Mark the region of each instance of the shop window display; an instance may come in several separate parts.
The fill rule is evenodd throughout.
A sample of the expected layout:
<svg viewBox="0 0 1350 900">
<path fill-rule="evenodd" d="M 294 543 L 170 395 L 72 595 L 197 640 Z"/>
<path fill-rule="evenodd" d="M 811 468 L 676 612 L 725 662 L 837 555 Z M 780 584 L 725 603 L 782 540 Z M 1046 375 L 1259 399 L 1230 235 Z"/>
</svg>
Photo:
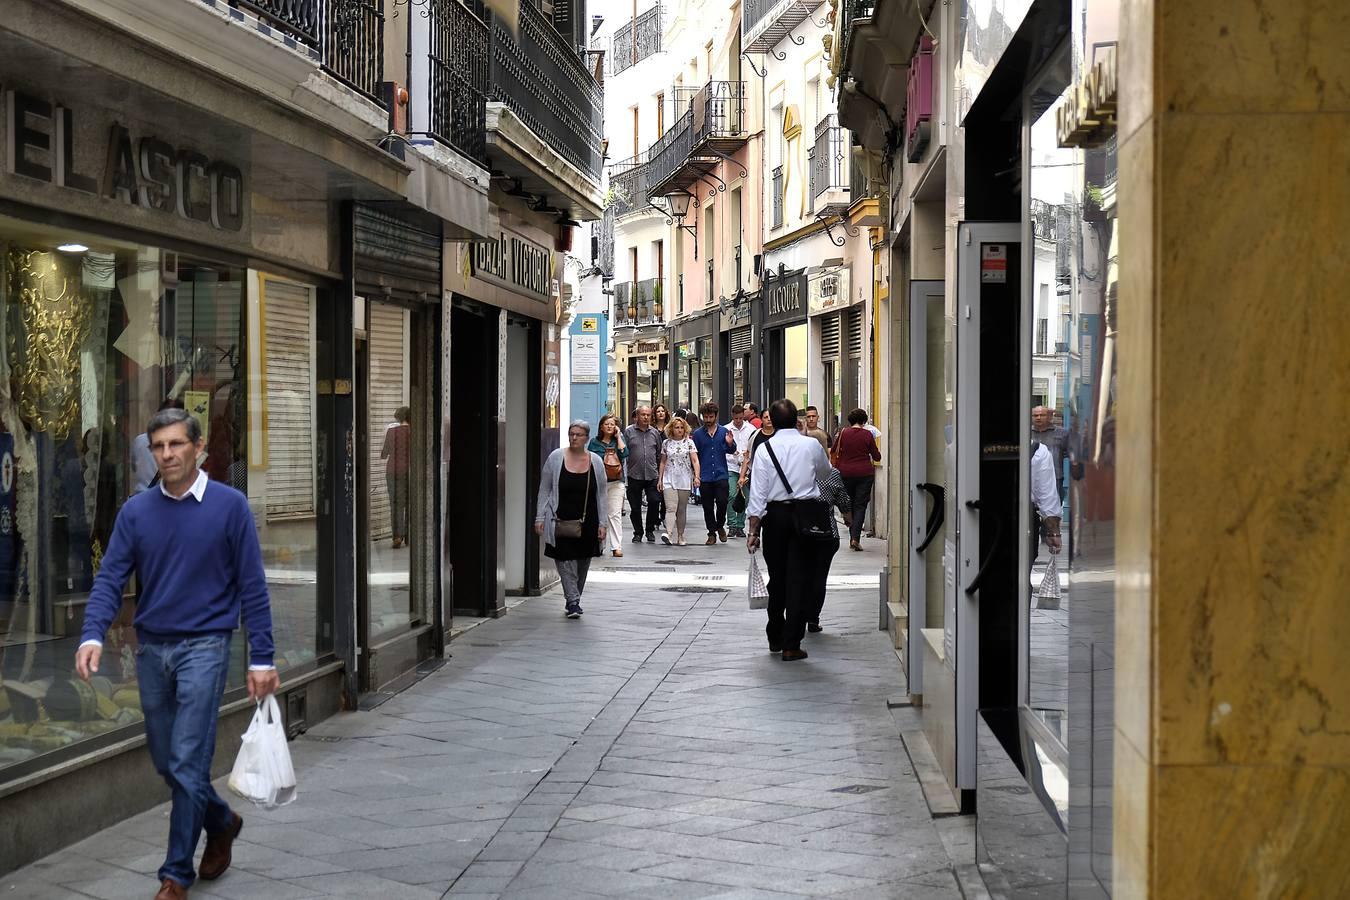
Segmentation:
<svg viewBox="0 0 1350 900">
<path fill-rule="evenodd" d="M 136 492 L 158 489 L 154 462 L 142 430 L 151 415 L 164 405 L 182 406 L 199 420 L 207 443 L 202 467 L 209 477 L 247 491 L 242 301 L 244 271 L 161 250 L 0 218 L 0 469 L 0 774 L 49 753 L 141 722 L 140 701 L 135 678 L 134 581 L 106 638 L 102 669 L 88 684 L 74 677 L 73 662 L 88 594 L 121 504 Z M 242 686 L 245 664 L 242 635 L 236 635 L 229 685 Z"/>
</svg>

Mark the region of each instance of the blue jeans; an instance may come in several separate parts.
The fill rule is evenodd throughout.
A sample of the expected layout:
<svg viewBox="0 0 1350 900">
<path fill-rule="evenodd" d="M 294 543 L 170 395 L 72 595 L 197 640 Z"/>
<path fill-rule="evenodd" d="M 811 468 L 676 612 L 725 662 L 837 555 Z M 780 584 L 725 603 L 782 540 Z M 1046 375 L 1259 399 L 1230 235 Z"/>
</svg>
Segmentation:
<svg viewBox="0 0 1350 900">
<path fill-rule="evenodd" d="M 157 877 L 171 879 L 188 888 L 195 880 L 194 854 L 204 826 L 209 834 L 228 830 L 232 811 L 211 785 L 210 772 L 214 750 L 219 706 L 226 683 L 230 642 L 225 634 L 190 638 L 171 643 L 145 643 L 137 651 L 137 671 L 148 747 L 154 766 L 173 792 L 167 855 Z"/>
</svg>

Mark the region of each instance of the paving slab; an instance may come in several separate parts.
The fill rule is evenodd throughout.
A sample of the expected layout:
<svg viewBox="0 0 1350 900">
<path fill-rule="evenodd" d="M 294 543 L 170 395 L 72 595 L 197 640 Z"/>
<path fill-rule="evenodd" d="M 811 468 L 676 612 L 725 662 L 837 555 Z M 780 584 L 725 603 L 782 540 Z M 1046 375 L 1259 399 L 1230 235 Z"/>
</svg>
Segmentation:
<svg viewBox="0 0 1350 900">
<path fill-rule="evenodd" d="M 625 544 L 624 559 L 596 561 L 580 620 L 565 620 L 557 591 L 519 603 L 500 619 L 477 622 L 453 643 L 447 664 L 373 710 L 341 714 L 317 725 L 290 745 L 301 788 L 296 803 L 276 810 L 239 809 L 246 821 L 230 873 L 192 888 L 193 898 L 409 897 L 520 900 L 606 897 L 771 900 L 826 896 L 846 898 L 959 898 L 950 853 L 972 854 L 968 829 L 933 821 L 885 700 L 905 690 L 887 634 L 876 631 L 875 573 L 880 551 L 838 557 L 819 635 L 807 636 L 808 661 L 786 664 L 765 650 L 762 613 L 744 608 L 744 546 L 734 544 L 680 548 Z M 0 880 L 0 895 L 48 900 L 150 898 L 167 828 L 167 805 L 138 815 Z M 672 586 L 704 588 L 692 593 L 662 590 Z"/>
</svg>

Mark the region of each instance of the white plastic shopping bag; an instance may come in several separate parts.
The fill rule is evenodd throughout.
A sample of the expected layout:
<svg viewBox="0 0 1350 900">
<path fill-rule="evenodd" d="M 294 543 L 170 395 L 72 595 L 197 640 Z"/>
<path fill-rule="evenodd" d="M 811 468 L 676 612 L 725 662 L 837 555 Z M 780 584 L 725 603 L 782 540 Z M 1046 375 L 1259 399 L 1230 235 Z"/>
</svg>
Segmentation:
<svg viewBox="0 0 1350 900">
<path fill-rule="evenodd" d="M 750 609 L 767 609 L 769 595 L 761 572 L 758 566 L 756 556 L 752 553 L 750 557 L 750 563 L 748 577 L 748 597 Z"/>
<path fill-rule="evenodd" d="M 296 780 L 279 705 L 272 694 L 263 701 L 259 702 L 250 726 L 242 737 L 241 747 L 228 782 L 229 788 L 235 793 L 261 807 L 270 809 L 293 802 L 296 794 Z"/>
</svg>

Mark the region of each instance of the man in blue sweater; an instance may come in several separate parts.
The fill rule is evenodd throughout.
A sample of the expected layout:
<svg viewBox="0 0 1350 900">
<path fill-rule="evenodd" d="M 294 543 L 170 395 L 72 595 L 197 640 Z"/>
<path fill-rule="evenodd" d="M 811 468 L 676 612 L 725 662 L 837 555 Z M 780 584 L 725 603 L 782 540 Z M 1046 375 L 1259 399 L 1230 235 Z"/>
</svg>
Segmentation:
<svg viewBox="0 0 1350 900">
<path fill-rule="evenodd" d="M 281 686 L 273 659 L 270 604 L 255 526 L 245 495 L 220 482 L 209 480 L 196 464 L 205 446 L 198 421 L 183 409 L 166 408 L 155 414 L 146 430 L 161 480 L 159 486 L 133 496 L 121 508 L 86 607 L 81 644 L 76 653 L 76 673 L 86 680 L 99 669 L 104 635 L 122 606 L 123 591 L 134 568 L 141 588 L 133 623 L 138 638 L 137 673 L 149 755 L 172 792 L 168 853 L 158 874 L 162 884 L 155 900 L 182 900 L 196 877 L 192 860 L 204 827 L 208 838 L 199 873 L 204 880 L 216 879 L 230 866 L 232 842 L 242 829 L 242 820 L 216 792 L 209 781 L 219 705 L 226 684 L 230 637 L 242 618 L 249 642 L 248 694 L 259 701 Z"/>
</svg>

